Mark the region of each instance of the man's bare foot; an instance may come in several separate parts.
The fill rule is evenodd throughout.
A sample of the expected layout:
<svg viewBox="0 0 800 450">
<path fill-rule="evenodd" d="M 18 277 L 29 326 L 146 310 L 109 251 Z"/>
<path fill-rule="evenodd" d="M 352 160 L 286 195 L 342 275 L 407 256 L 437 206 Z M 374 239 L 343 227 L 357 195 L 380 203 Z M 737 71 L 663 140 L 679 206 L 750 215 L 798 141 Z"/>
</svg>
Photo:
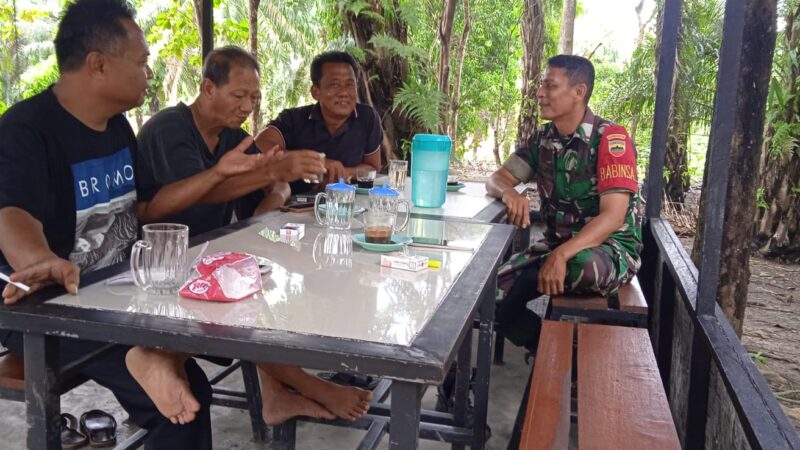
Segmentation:
<svg viewBox="0 0 800 450">
<path fill-rule="evenodd" d="M 337 416 L 319 404 L 297 393 L 289 391 L 286 386 L 278 381 L 262 372 L 262 389 L 263 405 L 262 412 L 263 418 L 267 425 L 273 426 L 280 424 L 293 417 L 300 416 L 306 416 L 321 419 L 333 420 Z"/>
<path fill-rule="evenodd" d="M 302 394 L 317 402 L 341 418 L 351 420 L 357 420 L 368 412 L 369 406 L 373 396 L 371 391 L 349 386 L 343 386 L 314 377 L 320 382 L 315 384 L 314 388 L 306 391 L 301 391 Z"/>
<path fill-rule="evenodd" d="M 192 394 L 185 371 L 184 363 L 187 358 L 183 355 L 165 351 L 140 347 L 133 347 L 126 355 L 126 365 L 130 373 L 153 402 L 161 414 L 170 419 L 171 423 L 182 424 L 188 423 L 195 419 L 196 412 L 200 410 L 200 404 Z"/>
</svg>

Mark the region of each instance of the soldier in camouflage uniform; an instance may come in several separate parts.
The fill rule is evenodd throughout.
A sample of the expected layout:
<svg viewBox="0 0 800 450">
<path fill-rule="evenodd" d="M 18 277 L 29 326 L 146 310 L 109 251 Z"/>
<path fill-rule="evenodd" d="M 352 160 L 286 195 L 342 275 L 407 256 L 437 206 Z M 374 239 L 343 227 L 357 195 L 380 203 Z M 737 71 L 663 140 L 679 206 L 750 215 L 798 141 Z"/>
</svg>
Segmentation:
<svg viewBox="0 0 800 450">
<path fill-rule="evenodd" d="M 487 184 L 489 194 L 502 199 L 509 209 L 509 219 L 512 224 L 523 227 L 530 226 L 529 201 L 513 189 L 520 182 L 536 181 L 541 198 L 542 212 L 546 225 L 544 244 L 549 251 L 543 254 L 531 248 L 512 257 L 498 272 L 498 283 L 505 294 L 497 309 L 496 317 L 499 329 L 515 344 L 535 349 L 541 324 L 540 318 L 526 308 L 527 301 L 542 295 L 557 295 L 565 292 L 611 294 L 635 275 L 640 266 L 641 234 L 636 207 L 638 203 L 635 150 L 625 129 L 593 114 L 588 107 L 594 80 L 594 70 L 591 62 L 578 56 L 560 55 L 550 59 L 537 93 L 541 117 L 552 121 L 538 128 L 527 144 L 511 155 L 501 168 L 493 174 Z"/>
</svg>

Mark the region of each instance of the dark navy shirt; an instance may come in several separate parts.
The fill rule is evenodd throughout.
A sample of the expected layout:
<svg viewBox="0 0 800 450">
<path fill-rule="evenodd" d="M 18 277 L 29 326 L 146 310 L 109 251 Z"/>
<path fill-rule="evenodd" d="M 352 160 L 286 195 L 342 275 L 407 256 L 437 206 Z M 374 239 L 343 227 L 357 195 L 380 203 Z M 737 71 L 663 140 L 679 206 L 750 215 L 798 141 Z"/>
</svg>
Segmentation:
<svg viewBox="0 0 800 450">
<path fill-rule="evenodd" d="M 268 126 L 277 130 L 281 136 L 287 150 L 309 149 L 324 153 L 327 158 L 339 161 L 346 167 L 355 167 L 362 162 L 364 157 L 380 150 L 383 134 L 378 114 L 371 106 L 357 103 L 353 115 L 331 135 L 326 125 L 319 104 L 315 104 L 283 110 Z M 302 181 L 291 183 L 292 193 L 303 193 L 311 190 L 311 185 Z"/>
</svg>

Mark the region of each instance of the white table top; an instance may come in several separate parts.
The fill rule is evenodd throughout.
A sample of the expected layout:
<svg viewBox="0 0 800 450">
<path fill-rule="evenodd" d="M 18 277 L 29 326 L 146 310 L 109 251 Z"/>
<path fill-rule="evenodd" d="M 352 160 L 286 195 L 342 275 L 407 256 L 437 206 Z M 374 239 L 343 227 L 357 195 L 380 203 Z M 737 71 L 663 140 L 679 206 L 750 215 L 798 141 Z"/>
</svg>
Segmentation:
<svg viewBox="0 0 800 450">
<path fill-rule="evenodd" d="M 441 268 L 413 272 L 380 267 L 380 253 L 367 252 L 349 240 L 349 232 L 333 232 L 315 224 L 312 214 L 270 214 L 260 223 L 211 241 L 206 254 L 221 251 L 239 251 L 265 257 L 272 261 L 272 272 L 263 278 L 264 284 L 262 291 L 251 297 L 235 303 L 221 303 L 147 294 L 131 286 L 109 286 L 102 282 L 81 288 L 78 296 L 62 296 L 48 302 L 94 309 L 123 311 L 235 326 L 289 331 L 299 333 L 408 346 L 435 311 L 456 279 L 473 256 L 473 252 L 467 251 L 410 248 L 411 253 L 421 254 L 441 262 Z M 447 239 L 451 244 L 479 248 L 491 226 L 474 223 L 412 219 L 404 234 Z M 257 235 L 265 226 L 277 232 L 280 226 L 289 221 L 306 223 L 305 237 L 294 245 L 270 241 Z M 189 256 L 192 260 L 200 247 L 189 250 Z"/>
<path fill-rule="evenodd" d="M 447 191 L 445 202 L 440 208 L 423 208 L 414 206 L 411 200 L 411 187 L 413 180 L 407 177 L 402 198 L 409 201 L 411 208 L 411 213 L 418 216 L 443 217 L 451 218 L 472 219 L 488 206 L 494 203 L 496 199 L 487 195 L 484 183 L 464 181 L 465 187 L 458 191 Z M 357 205 L 367 208 L 368 195 L 359 193 L 356 197 Z M 379 186 L 388 181 L 388 177 L 382 176 L 376 179 L 375 185 Z"/>
</svg>

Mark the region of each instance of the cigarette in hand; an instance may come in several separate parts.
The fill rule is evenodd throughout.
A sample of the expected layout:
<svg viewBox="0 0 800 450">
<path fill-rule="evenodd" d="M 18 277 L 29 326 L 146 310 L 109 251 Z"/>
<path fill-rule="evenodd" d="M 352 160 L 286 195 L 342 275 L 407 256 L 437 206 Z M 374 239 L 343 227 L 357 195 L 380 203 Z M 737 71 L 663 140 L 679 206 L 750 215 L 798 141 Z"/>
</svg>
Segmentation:
<svg viewBox="0 0 800 450">
<path fill-rule="evenodd" d="M 30 287 L 23 283 L 19 282 L 12 281 L 7 275 L 1 272 L 0 273 L 0 280 L 4 281 L 15 286 L 20 289 L 21 289 L 27 293 L 29 293 L 31 289 Z"/>
</svg>

